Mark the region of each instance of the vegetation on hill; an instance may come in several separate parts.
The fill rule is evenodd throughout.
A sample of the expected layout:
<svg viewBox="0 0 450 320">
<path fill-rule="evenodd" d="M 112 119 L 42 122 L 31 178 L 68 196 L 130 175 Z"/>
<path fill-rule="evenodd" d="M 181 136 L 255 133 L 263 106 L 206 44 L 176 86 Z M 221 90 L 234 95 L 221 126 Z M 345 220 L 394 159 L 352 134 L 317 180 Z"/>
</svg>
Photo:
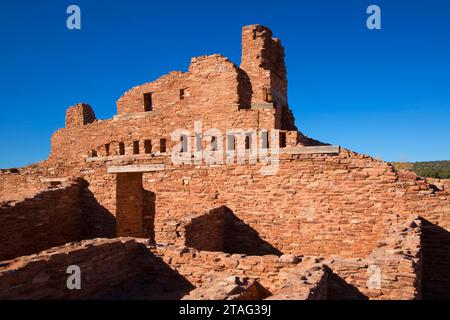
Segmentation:
<svg viewBox="0 0 450 320">
<path fill-rule="evenodd" d="M 413 163 L 405 162 L 394 162 L 392 163 L 397 170 L 406 170 L 415 172 L 418 176 L 424 177 L 444 179 L 450 179 L 450 161 L 433 161 L 429 162 L 417 162 Z"/>
</svg>

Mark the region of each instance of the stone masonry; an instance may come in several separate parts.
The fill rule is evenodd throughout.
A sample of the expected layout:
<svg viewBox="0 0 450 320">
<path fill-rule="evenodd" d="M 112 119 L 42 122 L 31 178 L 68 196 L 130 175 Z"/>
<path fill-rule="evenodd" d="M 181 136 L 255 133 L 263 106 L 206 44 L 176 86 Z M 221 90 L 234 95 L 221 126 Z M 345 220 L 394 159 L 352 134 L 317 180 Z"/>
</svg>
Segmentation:
<svg viewBox="0 0 450 320">
<path fill-rule="evenodd" d="M 100 299 L 104 298 L 173 299 L 450 299 L 450 197 L 446 181 L 425 180 L 410 172 L 397 171 L 391 164 L 307 137 L 297 129 L 288 101 L 284 48 L 267 27 L 252 24 L 242 29 L 242 58 L 240 67 L 219 54 L 192 58 L 187 72 L 175 71 L 125 92 L 117 101 L 117 113 L 112 119 L 98 120 L 91 106 L 85 103 L 76 104 L 66 111 L 66 126 L 56 131 L 51 138 L 51 152 L 47 160 L 24 168 L 1 169 L 0 177 L 0 299 Z M 66 289 L 66 268 L 73 263 L 81 267 L 85 289 L 76 292 Z"/>
</svg>

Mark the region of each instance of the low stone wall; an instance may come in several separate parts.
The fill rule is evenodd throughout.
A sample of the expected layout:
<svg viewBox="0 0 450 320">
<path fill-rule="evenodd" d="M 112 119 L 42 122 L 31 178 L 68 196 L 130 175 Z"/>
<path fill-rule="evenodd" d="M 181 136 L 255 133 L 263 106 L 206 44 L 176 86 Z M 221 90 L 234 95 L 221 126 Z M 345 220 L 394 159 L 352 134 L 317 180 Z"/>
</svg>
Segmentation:
<svg viewBox="0 0 450 320">
<path fill-rule="evenodd" d="M 176 233 L 178 237 L 175 245 L 180 245 L 195 248 L 199 250 L 212 251 L 224 251 L 225 226 L 224 209 L 225 208 L 221 207 L 199 215 L 195 215 L 183 219 L 177 224 Z"/>
<path fill-rule="evenodd" d="M 279 257 L 274 255 L 256 256 L 248 256 L 244 254 L 231 254 L 220 252 L 214 252 L 200 251 L 183 247 L 179 248 L 167 247 L 156 247 L 155 254 L 163 259 L 163 261 L 191 282 L 194 286 L 200 286 L 211 272 L 215 273 L 219 273 L 252 279 L 256 279 L 266 288 L 272 292 L 274 292 L 281 288 L 287 278 L 288 274 L 296 267 L 298 262 L 294 256 L 291 256 L 291 260 L 285 260 L 287 256 Z"/>
<path fill-rule="evenodd" d="M 423 219 L 422 224 L 423 236 L 422 234 L 423 248 L 423 298 L 433 300 L 450 300 L 450 233 L 446 229 L 439 225 L 431 222 L 429 220 Z"/>
<path fill-rule="evenodd" d="M 0 204 L 6 202 L 19 202 L 25 199 L 33 196 L 47 187 L 48 184 L 41 181 L 40 177 L 50 173 L 45 166 L 41 166 L 41 164 L 37 164 L 21 168 L 0 169 Z"/>
<path fill-rule="evenodd" d="M 290 273 L 282 287 L 274 294 L 261 285 L 258 279 L 251 280 L 245 277 L 239 277 L 232 275 L 217 273 L 208 274 L 200 286 L 193 290 L 186 296 L 182 299 L 189 300 L 260 300 L 264 299 L 275 300 L 325 300 L 328 296 L 328 280 L 329 270 L 323 266 L 319 265 L 315 265 L 301 264 L 302 268 L 297 267 Z"/>
<path fill-rule="evenodd" d="M 244 278 L 242 279 L 235 276 L 229 276 L 218 274 L 213 274 L 204 281 L 202 285 L 196 288 L 183 298 L 183 300 L 264 300 L 272 294 L 265 288 L 256 280 L 249 281 L 248 279 Z"/>
<path fill-rule="evenodd" d="M 59 247 L 33 255 L 3 262 L 0 266 L 0 299 L 86 299 L 105 298 L 172 299 L 189 298 L 188 294 L 194 289 L 190 298 L 217 299 L 219 293 L 216 289 L 220 287 L 221 297 L 225 299 L 242 298 L 259 294 L 269 296 L 273 299 L 420 299 L 421 285 L 420 219 L 393 225 L 390 234 L 367 259 L 336 259 L 327 260 L 315 257 L 299 257 L 292 255 L 275 255 L 253 256 L 198 250 L 185 247 L 163 246 L 149 246 L 146 239 L 126 238 L 88 240 Z M 80 266 L 82 290 L 68 290 L 66 284 L 68 276 L 66 270 L 69 265 Z M 237 298 L 235 289 L 228 286 L 223 287 L 221 279 L 231 278 L 243 279 L 240 290 L 241 295 Z"/>
<path fill-rule="evenodd" d="M 328 288 L 329 286 L 329 276 L 330 274 L 329 269 L 317 265 L 305 269 L 301 272 L 292 273 L 281 288 L 272 296 L 267 299 L 271 300 L 325 300 L 329 298 Z"/>
<path fill-rule="evenodd" d="M 145 239 L 124 238 L 114 239 L 95 239 L 53 248 L 35 255 L 25 256 L 13 260 L 5 261 L 0 265 L 0 299 L 94 299 L 98 298 L 179 299 L 185 296 L 196 287 L 208 294 L 209 299 L 217 298 L 217 292 L 212 292 L 210 277 L 240 277 L 253 283 L 257 280 L 261 292 L 268 296 L 282 289 L 280 297 L 288 294 L 297 299 L 306 299 L 324 297 L 324 285 L 325 269 L 321 264 L 309 259 L 302 262 L 295 256 L 281 256 L 248 257 L 239 254 L 233 255 L 215 252 L 198 251 L 194 249 L 148 246 Z M 66 284 L 68 277 L 67 268 L 72 265 L 80 266 L 81 276 L 81 290 L 69 290 Z"/>
<path fill-rule="evenodd" d="M 227 253 L 240 253 L 250 255 L 281 255 L 281 252 L 272 246 L 260 237 L 257 231 L 241 220 L 226 206 L 221 206 L 200 214 L 196 214 L 185 217 L 177 221 L 172 221 L 159 224 L 159 228 L 158 232 L 161 239 L 165 239 L 164 245 L 184 246 L 203 251 L 219 251 Z"/>
<path fill-rule="evenodd" d="M 68 182 L 52 189 L 48 189 L 22 201 L 3 203 L 0 207 L 0 261 L 37 252 L 46 249 L 73 241 L 78 241 L 82 239 L 83 222 L 79 196 L 82 185 L 80 182 Z"/>
<path fill-rule="evenodd" d="M 104 239 L 90 240 L 50 249 L 36 255 L 26 256 L 17 259 L 4 262 L 0 264 L 0 299 L 73 299 L 94 298 L 103 293 L 116 288 L 128 280 L 139 275 L 142 269 L 134 259 L 139 256 L 141 244 L 130 238 L 122 238 L 120 239 Z M 66 284 L 68 277 L 67 268 L 72 265 L 80 266 L 81 273 L 81 290 L 69 290 Z"/>
<path fill-rule="evenodd" d="M 378 245 L 366 259 L 342 259 L 338 258 L 332 259 L 326 263 L 333 271 L 348 283 L 354 286 L 363 294 L 371 299 L 382 299 L 399 300 L 420 299 L 422 296 L 422 271 L 421 222 L 417 217 L 413 217 L 405 222 L 393 224 L 389 229 L 384 240 L 380 241 Z M 341 293 L 341 298 L 353 299 L 354 297 L 351 292 L 349 296 L 343 296 Z"/>
</svg>

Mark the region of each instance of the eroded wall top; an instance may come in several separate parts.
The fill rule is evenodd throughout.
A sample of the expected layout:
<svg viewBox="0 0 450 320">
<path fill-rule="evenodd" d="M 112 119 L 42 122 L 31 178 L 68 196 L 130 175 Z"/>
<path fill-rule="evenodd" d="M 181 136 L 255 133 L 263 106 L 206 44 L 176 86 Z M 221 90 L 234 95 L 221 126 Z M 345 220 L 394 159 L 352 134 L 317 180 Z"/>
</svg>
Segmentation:
<svg viewBox="0 0 450 320">
<path fill-rule="evenodd" d="M 69 108 L 66 115 L 66 127 L 57 131 L 52 137 L 52 150 L 49 160 L 72 160 L 76 162 L 82 161 L 83 157 L 101 155 L 123 155 L 141 153 L 143 149 L 162 150 L 171 150 L 170 134 L 176 130 L 192 128 L 194 122 L 201 122 L 205 131 L 212 128 L 225 132 L 229 130 L 267 130 L 280 129 L 297 133 L 293 115 L 287 104 L 287 90 L 286 69 L 284 61 L 284 50 L 279 40 L 272 38 L 272 32 L 267 28 L 260 25 L 243 26 L 242 39 L 242 62 L 240 67 L 219 54 L 203 56 L 192 58 L 187 72 L 175 71 L 161 77 L 157 80 L 134 87 L 127 91 L 117 101 L 117 115 L 107 120 L 96 120 L 95 114 L 89 105 L 82 103 Z"/>
</svg>

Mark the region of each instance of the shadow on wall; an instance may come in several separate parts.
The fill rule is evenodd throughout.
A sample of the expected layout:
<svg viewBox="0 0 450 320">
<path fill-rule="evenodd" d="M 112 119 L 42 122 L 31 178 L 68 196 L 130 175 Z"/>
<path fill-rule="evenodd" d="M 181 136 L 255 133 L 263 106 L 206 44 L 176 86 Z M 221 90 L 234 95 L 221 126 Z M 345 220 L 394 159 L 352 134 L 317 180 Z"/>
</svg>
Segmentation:
<svg viewBox="0 0 450 320">
<path fill-rule="evenodd" d="M 145 235 L 149 238 L 149 242 L 155 244 L 155 213 L 156 193 L 143 189 L 143 214 L 142 212 L 143 219 L 143 231 Z"/>
<path fill-rule="evenodd" d="M 238 105 L 239 103 L 239 108 L 243 109 L 247 109 L 251 108 L 252 92 L 253 94 L 251 81 L 248 75 L 244 70 L 240 69 L 238 71 L 238 94 L 239 98 Z"/>
<path fill-rule="evenodd" d="M 133 238 L 123 239 L 95 239 L 54 248 L 38 255 L 24 256 L 20 260 L 6 262 L 0 269 L 0 300 L 23 300 L 62 299 L 66 300 L 79 299 L 180 299 L 190 292 L 195 287 L 188 280 L 167 264 L 163 260 L 160 256 L 154 254 L 145 244 L 136 242 Z M 68 290 L 66 284 L 68 276 L 66 270 L 69 264 L 80 266 L 82 290 Z"/>
<path fill-rule="evenodd" d="M 225 206 L 221 206 L 204 214 L 191 219 L 186 225 L 184 234 L 186 246 L 200 250 L 211 251 L 220 251 L 232 254 L 237 253 L 251 255 L 266 255 L 271 254 L 281 256 L 282 252 L 260 237 L 258 232 L 235 215 L 231 209 Z"/>
<path fill-rule="evenodd" d="M 138 300 L 180 300 L 196 287 L 183 276 L 174 270 L 159 257 L 157 257 L 142 245 L 137 256 L 137 262 L 135 268 L 140 271 L 138 276 L 128 280 L 121 285 L 98 294 L 94 299 L 99 299 Z"/>
<path fill-rule="evenodd" d="M 225 230 L 224 243 L 224 252 L 229 253 L 241 253 L 251 255 L 266 255 L 271 254 L 281 256 L 283 253 L 266 241 L 262 239 L 257 231 L 234 214 L 232 210 L 227 207 L 224 207 Z"/>
<path fill-rule="evenodd" d="M 368 297 L 363 294 L 354 286 L 348 283 L 343 279 L 332 271 L 331 269 L 327 268 L 328 273 L 328 277 L 327 300 L 368 300 Z"/>
<path fill-rule="evenodd" d="M 132 238 L 120 238 L 118 239 L 101 239 L 89 240 L 57 247 L 37 255 L 26 256 L 16 261 L 9 261 L 0 267 L 0 299 L 118 299 L 173 300 L 181 299 L 195 289 L 194 283 L 200 285 L 191 297 L 195 299 L 205 297 L 220 299 L 243 293 L 239 298 L 257 300 L 265 298 L 272 293 L 258 284 L 245 287 L 253 282 L 229 280 L 234 271 L 229 274 L 222 269 L 223 262 L 234 260 L 229 257 L 224 260 L 213 259 L 214 255 L 197 256 L 195 252 L 191 252 L 184 258 L 176 261 L 164 259 L 160 252 L 142 242 Z M 334 274 L 326 267 L 327 277 L 321 277 L 326 281 L 324 289 L 327 299 L 366 299 L 359 291 Z M 66 269 L 68 264 L 79 265 L 83 270 L 81 274 L 82 290 L 67 290 L 67 274 Z M 303 280 L 298 272 L 292 274 L 300 286 L 295 288 L 287 297 L 295 296 L 297 290 L 304 286 L 308 287 L 312 284 Z M 281 289 L 292 285 L 285 273 L 278 269 L 273 275 L 278 274 L 280 280 L 286 280 Z M 163 252 L 165 257 L 181 257 L 182 250 L 177 249 Z M 185 276 L 192 276 L 193 280 L 188 280 Z M 245 269 L 241 267 L 239 273 L 242 273 Z M 210 268 L 210 273 L 203 273 Z M 244 285 L 238 289 L 236 285 Z M 316 287 L 313 291 L 322 289 Z M 199 266 L 198 262 L 206 265 Z"/>
<path fill-rule="evenodd" d="M 422 297 L 426 300 L 450 299 L 450 275 L 449 271 L 450 261 L 450 233 L 443 228 L 421 217 L 422 223 L 422 246 L 423 254 Z"/>
<path fill-rule="evenodd" d="M 113 214 L 106 208 L 99 203 L 92 192 L 90 191 L 88 182 L 86 181 L 86 186 L 81 191 L 82 212 L 84 219 L 84 239 L 96 238 L 98 237 L 107 238 L 111 238 L 115 237 L 116 231 L 116 220 Z"/>
</svg>

